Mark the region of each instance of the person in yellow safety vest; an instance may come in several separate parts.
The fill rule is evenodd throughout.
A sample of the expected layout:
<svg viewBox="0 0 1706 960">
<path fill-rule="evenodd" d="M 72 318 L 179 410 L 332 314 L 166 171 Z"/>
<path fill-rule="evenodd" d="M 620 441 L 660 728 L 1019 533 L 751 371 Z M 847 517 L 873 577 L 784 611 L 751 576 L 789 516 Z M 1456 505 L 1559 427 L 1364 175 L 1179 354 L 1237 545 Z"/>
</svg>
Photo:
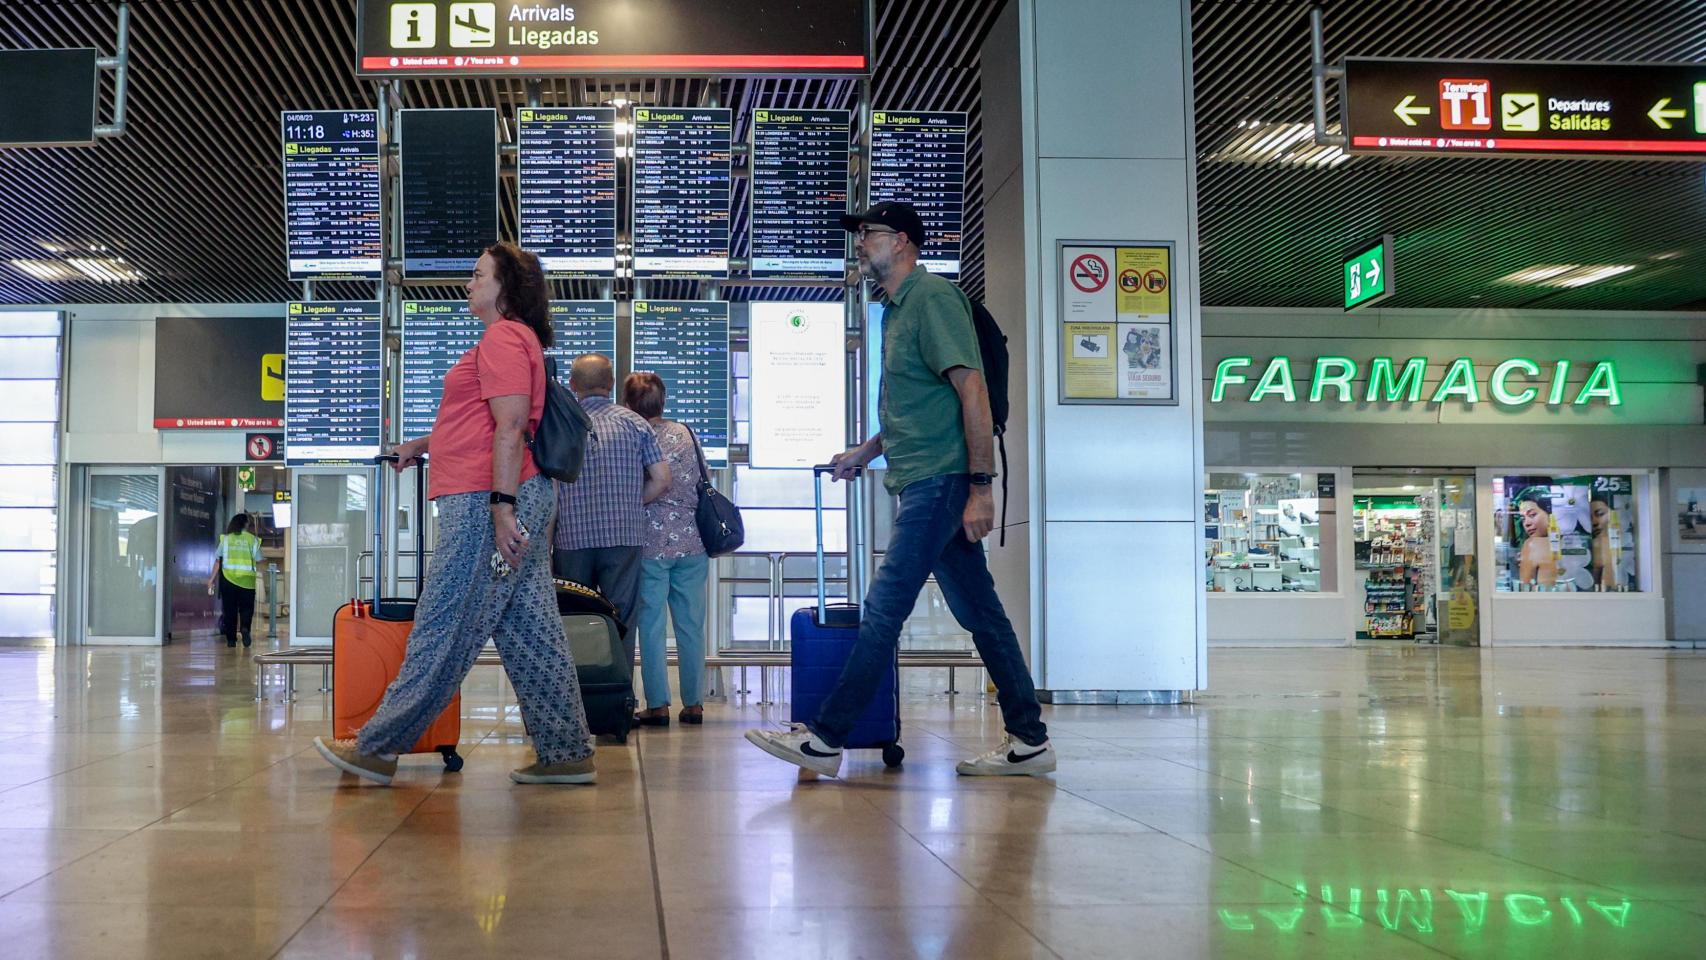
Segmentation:
<svg viewBox="0 0 1706 960">
<path fill-rule="evenodd" d="M 250 517 L 243 512 L 232 517 L 225 533 L 219 539 L 214 567 L 208 583 L 210 594 L 214 592 L 216 583 L 221 603 L 220 629 L 229 647 L 235 648 L 239 627 L 244 647 L 252 645 L 251 625 L 256 599 L 256 572 L 262 558 L 260 539 L 248 532 Z"/>
</svg>

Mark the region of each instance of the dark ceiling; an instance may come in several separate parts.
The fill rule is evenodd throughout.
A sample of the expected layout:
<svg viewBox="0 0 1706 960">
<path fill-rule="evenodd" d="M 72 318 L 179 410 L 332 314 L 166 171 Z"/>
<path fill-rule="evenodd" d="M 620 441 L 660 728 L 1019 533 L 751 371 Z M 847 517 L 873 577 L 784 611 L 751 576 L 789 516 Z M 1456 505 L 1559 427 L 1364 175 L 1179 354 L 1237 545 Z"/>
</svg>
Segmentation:
<svg viewBox="0 0 1706 960">
<path fill-rule="evenodd" d="M 1339 256 L 1349 244 L 1383 232 L 1397 235 L 1398 307 L 1697 308 L 1706 304 L 1706 187 L 1700 165 L 1686 162 L 1340 157 L 1310 142 L 1308 3 L 1197 0 L 1193 5 L 1203 302 L 1215 306 L 1337 306 Z M 285 277 L 277 119 L 280 110 L 372 106 L 375 86 L 352 75 L 355 0 L 132 1 L 128 132 L 88 148 L 0 150 L 0 303 L 279 301 L 300 293 Z M 1327 59 L 1348 55 L 1677 62 L 1706 60 L 1706 4 L 1693 0 L 1331 0 L 1325 4 Z M 878 0 L 874 102 L 881 107 L 972 111 L 964 283 L 975 296 L 983 287 L 978 49 L 1004 0 Z M 754 106 L 849 107 L 857 95 L 850 81 L 633 79 L 555 80 L 544 85 L 545 104 L 597 103 L 620 95 L 640 103 L 698 104 L 714 98 L 737 109 L 737 137 Z M 0 48 L 93 46 L 112 51 L 116 3 L 0 1 Z M 521 80 L 405 81 L 406 106 L 495 106 L 506 116 L 527 99 Z M 139 282 L 37 279 L 12 261 L 54 261 L 93 246 L 99 258 L 119 258 L 147 278 Z M 1500 280 L 1524 268 L 1633 266 L 1614 278 L 1568 290 Z M 745 180 L 737 180 L 735 256 L 744 256 Z M 319 297 L 370 297 L 369 285 L 326 284 Z M 514 180 L 505 179 L 504 231 L 514 231 Z M 588 285 L 563 284 L 560 296 L 593 296 Z M 428 288 L 417 296 L 455 296 L 451 288 Z M 691 296 L 665 284 L 653 296 Z M 732 286 L 727 295 L 742 300 L 753 291 Z"/>
</svg>

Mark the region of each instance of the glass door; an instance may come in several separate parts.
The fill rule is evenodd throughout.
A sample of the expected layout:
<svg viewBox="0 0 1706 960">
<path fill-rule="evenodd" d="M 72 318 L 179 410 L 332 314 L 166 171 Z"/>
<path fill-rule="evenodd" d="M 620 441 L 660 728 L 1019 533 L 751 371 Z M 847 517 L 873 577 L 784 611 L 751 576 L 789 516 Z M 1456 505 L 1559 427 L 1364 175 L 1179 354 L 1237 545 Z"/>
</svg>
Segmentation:
<svg viewBox="0 0 1706 960">
<path fill-rule="evenodd" d="M 85 636 L 92 643 L 160 644 L 163 638 L 162 583 L 163 539 L 160 518 L 164 472 L 159 468 L 93 467 L 89 469 L 85 512 L 86 548 Z"/>
<path fill-rule="evenodd" d="M 337 608 L 363 592 L 359 582 L 363 555 L 369 548 L 372 470 L 359 468 L 301 468 L 292 471 L 292 523 L 288 544 L 292 554 L 290 585 L 290 644 L 329 645 L 332 640 L 332 621 Z"/>
<path fill-rule="evenodd" d="M 1476 496 L 1474 476 L 1470 475 L 1449 475 L 1436 478 L 1435 491 L 1438 505 L 1437 568 L 1439 572 L 1436 599 L 1439 640 L 1444 643 L 1469 646 L 1480 646 L 1480 607 L 1477 553 Z"/>
</svg>

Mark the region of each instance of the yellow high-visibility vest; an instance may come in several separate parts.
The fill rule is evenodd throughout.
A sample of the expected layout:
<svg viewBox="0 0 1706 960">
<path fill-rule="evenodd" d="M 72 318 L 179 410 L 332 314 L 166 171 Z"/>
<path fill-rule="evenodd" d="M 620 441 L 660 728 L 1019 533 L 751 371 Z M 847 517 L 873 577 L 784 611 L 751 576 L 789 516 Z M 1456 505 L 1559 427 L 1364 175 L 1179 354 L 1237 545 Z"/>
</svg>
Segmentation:
<svg viewBox="0 0 1706 960">
<path fill-rule="evenodd" d="M 220 535 L 218 554 L 223 576 L 235 585 L 248 589 L 255 589 L 257 568 L 262 558 L 260 540 L 251 533 L 244 533 Z"/>
</svg>

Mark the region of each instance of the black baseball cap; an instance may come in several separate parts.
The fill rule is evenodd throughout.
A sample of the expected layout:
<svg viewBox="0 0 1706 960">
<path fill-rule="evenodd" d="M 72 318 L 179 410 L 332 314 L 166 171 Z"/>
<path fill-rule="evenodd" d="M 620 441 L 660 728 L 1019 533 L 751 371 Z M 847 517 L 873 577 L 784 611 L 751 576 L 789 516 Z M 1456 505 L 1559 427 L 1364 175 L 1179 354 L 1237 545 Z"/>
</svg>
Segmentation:
<svg viewBox="0 0 1706 960">
<path fill-rule="evenodd" d="M 917 247 L 922 248 L 926 239 L 925 229 L 919 216 L 913 206 L 900 202 L 886 201 L 875 204 L 861 214 L 844 214 L 838 219 L 845 230 L 855 232 L 866 223 L 885 226 L 907 235 Z"/>
</svg>

